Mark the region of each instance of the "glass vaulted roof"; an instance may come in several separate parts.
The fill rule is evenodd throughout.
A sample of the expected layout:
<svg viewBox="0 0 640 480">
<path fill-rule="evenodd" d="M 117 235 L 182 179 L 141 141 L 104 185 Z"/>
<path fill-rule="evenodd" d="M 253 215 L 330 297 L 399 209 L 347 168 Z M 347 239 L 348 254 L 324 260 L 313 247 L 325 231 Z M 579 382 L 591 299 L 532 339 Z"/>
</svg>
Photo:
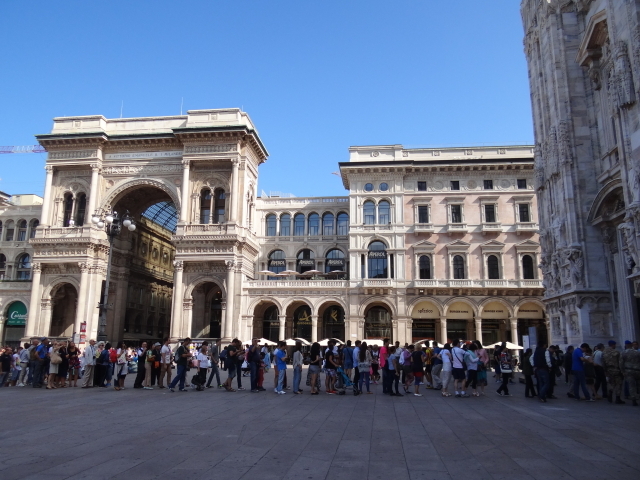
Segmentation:
<svg viewBox="0 0 640 480">
<path fill-rule="evenodd" d="M 173 202 L 169 201 L 164 201 L 151 206 L 143 212 L 142 217 L 143 217 L 172 232 L 175 233 L 177 221 L 177 211 Z"/>
</svg>

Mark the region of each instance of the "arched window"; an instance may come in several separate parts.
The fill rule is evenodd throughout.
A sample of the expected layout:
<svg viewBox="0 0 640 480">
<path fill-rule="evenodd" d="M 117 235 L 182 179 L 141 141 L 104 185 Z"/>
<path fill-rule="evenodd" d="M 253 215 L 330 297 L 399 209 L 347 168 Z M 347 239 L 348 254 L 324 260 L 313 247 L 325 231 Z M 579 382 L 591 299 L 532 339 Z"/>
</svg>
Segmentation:
<svg viewBox="0 0 640 480">
<path fill-rule="evenodd" d="M 523 279 L 535 279 L 534 271 L 533 258 L 529 255 L 524 255 L 522 258 L 522 263 Z"/>
<path fill-rule="evenodd" d="M 20 220 L 17 225 L 18 229 L 18 233 L 17 238 L 18 241 L 25 241 L 27 238 L 27 224 L 26 220 Z"/>
<path fill-rule="evenodd" d="M 6 275 L 6 257 L 4 254 L 0 254 L 0 280 L 4 280 Z"/>
<path fill-rule="evenodd" d="M 297 256 L 297 273 L 303 273 L 307 271 L 315 269 L 315 262 L 314 258 L 315 258 L 314 252 L 308 249 L 304 249 L 299 252 Z"/>
<path fill-rule="evenodd" d="M 500 277 L 499 265 L 497 256 L 491 254 L 487 259 L 487 263 L 488 279 L 499 279 Z"/>
<path fill-rule="evenodd" d="M 63 222 L 63 226 L 66 227 L 70 226 L 70 223 L 72 219 L 73 209 L 73 204 L 74 200 L 71 193 L 66 193 L 64 196 L 64 200 L 63 204 L 64 208 Z"/>
<path fill-rule="evenodd" d="M 265 310 L 263 318 L 263 333 L 262 335 L 265 339 L 276 342 L 279 340 L 279 312 L 277 306 L 271 306 Z"/>
<path fill-rule="evenodd" d="M 31 277 L 31 260 L 29 254 L 23 254 L 18 258 L 17 267 L 17 273 L 16 278 L 19 280 L 29 280 Z"/>
<path fill-rule="evenodd" d="M 425 255 L 419 257 L 419 279 L 432 279 L 431 272 L 431 260 L 429 256 Z"/>
<path fill-rule="evenodd" d="M 379 241 L 374 241 L 369 245 L 368 258 L 368 278 L 372 279 L 377 278 L 387 278 L 388 261 L 388 257 L 385 244 Z"/>
<path fill-rule="evenodd" d="M 333 305 L 325 309 L 323 316 L 323 338 L 335 338 L 345 341 L 345 333 L 344 310 L 340 305 Z"/>
<path fill-rule="evenodd" d="M 200 198 L 200 224 L 206 224 L 210 223 L 211 213 L 211 193 L 210 189 L 206 188 L 201 191 Z"/>
<path fill-rule="evenodd" d="M 35 219 L 33 219 L 30 223 L 30 227 L 29 238 L 35 238 L 36 232 L 36 230 L 39 225 L 39 220 Z"/>
<path fill-rule="evenodd" d="M 280 273 L 286 269 L 286 259 L 284 252 L 281 250 L 274 250 L 269 256 L 268 266 L 268 270 L 276 274 Z"/>
<path fill-rule="evenodd" d="M 311 213 L 308 217 L 308 235 L 311 236 L 315 236 L 319 235 L 320 222 L 320 218 L 318 214 L 316 213 Z"/>
<path fill-rule="evenodd" d="M 330 236 L 334 235 L 334 215 L 331 213 L 325 213 L 323 216 L 322 221 L 323 236 Z"/>
<path fill-rule="evenodd" d="M 294 216 L 294 236 L 304 236 L 305 234 L 305 218 L 304 214 L 299 213 Z"/>
<path fill-rule="evenodd" d="M 367 201 L 363 203 L 363 207 L 364 225 L 371 225 L 375 224 L 375 204 L 371 201 Z"/>
<path fill-rule="evenodd" d="M 277 219 L 275 215 L 274 214 L 270 214 L 266 216 L 266 236 L 276 236 L 277 223 Z"/>
<path fill-rule="evenodd" d="M 291 234 L 291 216 L 288 214 L 282 214 L 280 218 L 280 236 L 290 236 Z"/>
<path fill-rule="evenodd" d="M 453 269 L 454 279 L 465 279 L 465 270 L 464 259 L 461 255 L 456 255 L 453 259 Z"/>
<path fill-rule="evenodd" d="M 388 338 L 392 340 L 391 317 L 390 313 L 385 307 L 375 306 L 368 310 L 365 317 L 364 334 L 365 339 L 375 339 Z"/>
<path fill-rule="evenodd" d="M 3 224 L 2 220 L 1 222 L 0 220 L 0 241 L 2 240 Z"/>
<path fill-rule="evenodd" d="M 214 192 L 214 212 L 213 223 L 225 223 L 225 207 L 226 197 L 225 192 L 222 188 L 217 188 Z"/>
<path fill-rule="evenodd" d="M 341 250 L 337 249 L 333 249 L 326 253 L 325 273 L 329 273 L 333 271 L 346 271 L 345 264 L 345 254 Z"/>
<path fill-rule="evenodd" d="M 378 207 L 378 224 L 382 225 L 386 225 L 390 224 L 390 206 L 389 202 L 383 200 L 379 202 Z"/>
<path fill-rule="evenodd" d="M 349 216 L 346 212 L 342 212 L 337 215 L 337 235 L 342 235 L 340 236 L 348 235 L 349 229 Z"/>
<path fill-rule="evenodd" d="M 75 222 L 76 226 L 80 226 L 84 225 L 85 221 L 86 209 L 86 193 L 79 193 L 76 198 L 76 209 Z"/>
<path fill-rule="evenodd" d="M 5 240 L 8 241 L 13 241 L 14 239 L 15 228 L 14 227 L 14 221 L 10 220 L 6 222 L 6 226 L 5 230 L 6 230 L 5 236 Z"/>
</svg>

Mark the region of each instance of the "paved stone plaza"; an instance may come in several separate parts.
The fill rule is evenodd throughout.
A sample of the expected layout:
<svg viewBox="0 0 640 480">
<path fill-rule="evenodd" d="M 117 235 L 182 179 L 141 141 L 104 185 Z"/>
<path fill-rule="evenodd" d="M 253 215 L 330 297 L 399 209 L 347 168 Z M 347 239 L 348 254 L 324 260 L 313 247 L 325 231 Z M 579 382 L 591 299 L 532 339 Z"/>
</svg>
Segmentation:
<svg viewBox="0 0 640 480">
<path fill-rule="evenodd" d="M 272 391 L 257 394 L 210 389 L 204 392 L 170 393 L 167 389 L 155 391 L 69 388 L 52 391 L 23 388 L 2 389 L 0 393 L 2 420 L 0 459 L 0 479 L 7 480 L 31 478 L 52 480 L 65 479 L 126 477 L 138 480 L 149 478 L 193 479 L 197 478 L 242 479 L 350 479 L 373 478 L 447 479 L 451 478 L 500 479 L 608 478 L 613 479 L 638 479 L 640 408 L 610 405 L 605 400 L 592 404 L 562 398 L 545 404 L 523 398 L 523 385 L 513 385 L 511 398 L 498 397 L 492 389 L 486 397 L 465 399 L 445 398 L 435 391 L 426 391 L 424 397 L 393 398 L 381 395 L 381 386 L 373 386 L 376 395 L 346 396 L 275 395 Z M 133 376 L 129 374 L 127 386 L 132 386 Z"/>
</svg>

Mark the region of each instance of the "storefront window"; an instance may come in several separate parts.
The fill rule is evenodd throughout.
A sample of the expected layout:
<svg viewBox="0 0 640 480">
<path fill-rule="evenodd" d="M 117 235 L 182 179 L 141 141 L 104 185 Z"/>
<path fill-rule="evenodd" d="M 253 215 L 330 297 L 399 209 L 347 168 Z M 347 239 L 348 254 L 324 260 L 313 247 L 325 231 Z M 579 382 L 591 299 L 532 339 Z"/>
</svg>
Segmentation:
<svg viewBox="0 0 640 480">
<path fill-rule="evenodd" d="M 327 252 L 325 263 L 325 273 L 329 273 L 333 271 L 346 271 L 345 264 L 345 254 L 341 250 L 337 249 L 333 249 Z"/>
<path fill-rule="evenodd" d="M 312 337 L 312 327 L 311 310 L 309 306 L 305 305 L 297 308 L 294 313 L 293 320 L 293 325 L 294 333 L 293 337 L 298 338 L 302 338 L 306 340 L 311 341 Z"/>
<path fill-rule="evenodd" d="M 345 341 L 345 337 L 344 311 L 342 307 L 337 305 L 326 308 L 323 317 L 324 334 L 322 338 L 335 338 Z"/>
<path fill-rule="evenodd" d="M 365 317 L 364 334 L 365 339 L 377 339 L 388 338 L 392 341 L 391 315 L 385 307 L 375 306 L 369 309 Z"/>
<path fill-rule="evenodd" d="M 298 253 L 297 258 L 297 273 L 303 273 L 307 271 L 315 269 L 315 262 L 314 258 L 315 258 L 314 252 L 308 249 L 304 249 Z"/>
<path fill-rule="evenodd" d="M 276 274 L 280 273 L 286 269 L 286 261 L 284 252 L 281 250 L 275 250 L 269 255 L 268 270 Z M 275 278 L 274 276 L 269 278 Z"/>
<path fill-rule="evenodd" d="M 272 306 L 267 308 L 264 314 L 263 319 L 263 333 L 262 335 L 265 339 L 276 342 L 279 340 L 279 312 L 277 306 Z"/>
</svg>

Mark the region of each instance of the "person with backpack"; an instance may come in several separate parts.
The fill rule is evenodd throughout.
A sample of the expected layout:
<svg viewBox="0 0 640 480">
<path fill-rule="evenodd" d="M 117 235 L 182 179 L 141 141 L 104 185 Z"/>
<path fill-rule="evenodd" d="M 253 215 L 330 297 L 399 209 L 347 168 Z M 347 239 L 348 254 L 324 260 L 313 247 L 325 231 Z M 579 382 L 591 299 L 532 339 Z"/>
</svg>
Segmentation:
<svg viewBox="0 0 640 480">
<path fill-rule="evenodd" d="M 216 384 L 219 388 L 223 388 L 220 379 L 219 367 L 220 359 L 220 352 L 221 340 L 219 339 L 213 344 L 210 351 L 211 367 L 211 371 L 206 386 L 207 388 L 211 388 L 211 383 L 215 374 L 216 377 Z"/>
<path fill-rule="evenodd" d="M 454 382 L 454 386 L 455 396 L 459 398 L 466 396 L 464 384 L 466 379 L 466 364 L 464 361 L 465 350 L 461 348 L 463 341 L 459 339 L 458 341 L 451 351 L 452 357 L 452 371 Z"/>
<path fill-rule="evenodd" d="M 422 348 L 418 347 L 419 348 L 415 348 L 410 358 L 410 362 L 414 379 L 414 396 L 421 397 L 422 395 L 419 391 L 422 381 L 424 373 L 424 363 L 426 356 Z"/>
<path fill-rule="evenodd" d="M 346 345 L 343 349 L 342 354 L 343 352 L 343 368 L 347 376 L 351 379 L 351 374 L 354 367 L 353 354 L 354 350 L 351 346 L 352 343 L 351 340 L 347 340 Z"/>
<path fill-rule="evenodd" d="M 497 389 L 497 394 L 501 396 L 512 396 L 509 392 L 508 387 L 509 381 L 511 377 L 513 365 L 512 362 L 512 357 L 507 348 L 506 347 L 506 342 L 502 342 L 500 349 L 499 365 L 502 382 L 501 386 Z"/>
<path fill-rule="evenodd" d="M 177 373 L 173 380 L 169 385 L 169 389 L 172 393 L 175 392 L 175 387 L 179 382 L 179 391 L 184 392 L 188 392 L 185 388 L 186 375 L 187 373 L 189 360 L 192 356 L 189 350 L 189 344 L 191 343 L 191 339 L 187 336 L 183 341 L 181 346 L 176 350 L 175 359 L 177 366 Z"/>
</svg>

